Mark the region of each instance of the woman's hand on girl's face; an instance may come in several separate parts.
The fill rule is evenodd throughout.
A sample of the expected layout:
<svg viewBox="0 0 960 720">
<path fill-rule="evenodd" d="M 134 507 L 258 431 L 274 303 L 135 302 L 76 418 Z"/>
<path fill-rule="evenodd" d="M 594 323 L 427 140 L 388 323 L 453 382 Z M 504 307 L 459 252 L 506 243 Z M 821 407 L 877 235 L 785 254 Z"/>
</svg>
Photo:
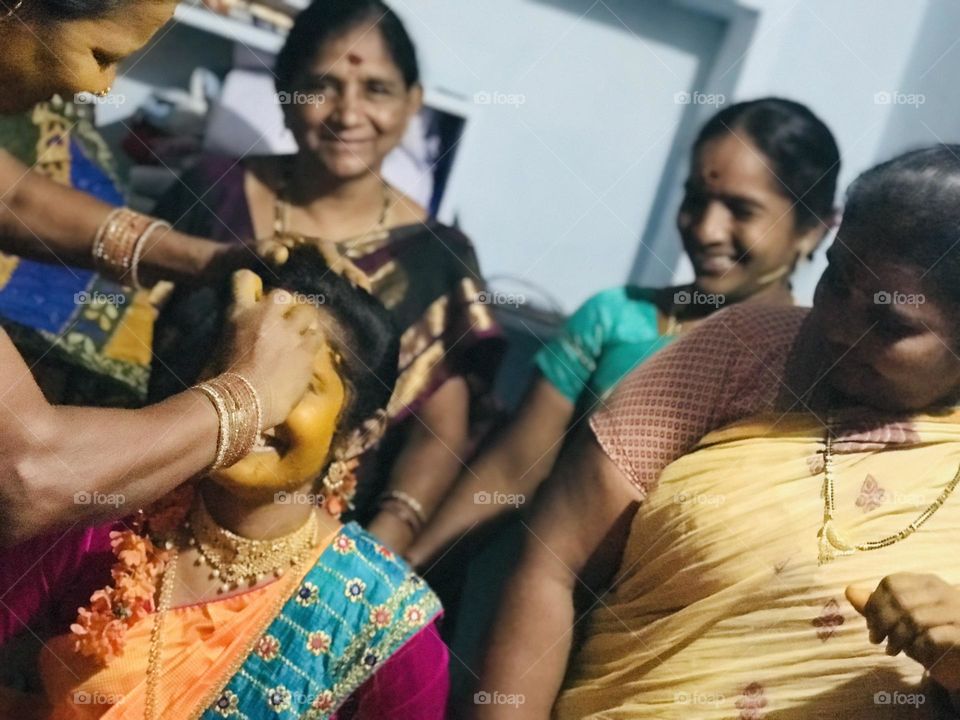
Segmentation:
<svg viewBox="0 0 960 720">
<path fill-rule="evenodd" d="M 960 691 L 960 591 L 936 575 L 899 573 L 884 578 L 874 592 L 854 587 L 847 587 L 846 596 L 856 610 L 866 618 L 871 642 L 878 645 L 887 639 L 887 653 L 894 656 L 901 651 L 924 666 L 934 680 L 950 691 Z"/>
<path fill-rule="evenodd" d="M 263 408 L 263 428 L 270 428 L 282 423 L 304 395 L 313 374 L 315 357 L 322 344 L 319 312 L 309 305 L 294 303 L 291 294 L 279 290 L 265 296 L 260 278 L 250 271 L 242 270 L 234 274 L 234 305 L 229 318 L 231 340 L 226 367 L 244 375 L 258 390 Z"/>
</svg>

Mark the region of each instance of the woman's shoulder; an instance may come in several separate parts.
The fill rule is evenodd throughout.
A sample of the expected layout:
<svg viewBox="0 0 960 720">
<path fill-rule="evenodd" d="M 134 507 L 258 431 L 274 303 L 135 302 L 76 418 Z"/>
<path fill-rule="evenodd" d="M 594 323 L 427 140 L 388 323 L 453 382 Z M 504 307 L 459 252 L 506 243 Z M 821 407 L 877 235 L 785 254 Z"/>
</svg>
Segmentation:
<svg viewBox="0 0 960 720">
<path fill-rule="evenodd" d="M 623 311 L 655 315 L 663 303 L 662 297 L 670 293 L 670 289 L 660 288 L 654 288 L 632 285 L 621 285 L 602 290 L 593 294 L 580 308 L 607 309 L 613 309 L 618 312 Z"/>
<path fill-rule="evenodd" d="M 393 196 L 392 211 L 391 213 L 394 224 L 399 227 L 427 222 L 429 218 L 429 214 L 427 210 L 415 200 L 395 187 L 389 187 L 388 191 Z"/>
<path fill-rule="evenodd" d="M 666 290 L 629 285 L 623 285 L 605 289 L 593 295 L 579 307 L 567 322 L 568 329 L 580 328 L 590 334 L 595 334 L 597 327 L 605 328 L 606 332 L 635 338 L 651 336 L 659 337 L 658 320 L 661 305 L 659 298 Z"/>
<path fill-rule="evenodd" d="M 758 302 L 741 302 L 718 311 L 704 322 L 704 327 L 725 328 L 734 332 L 741 331 L 752 337 L 757 336 L 770 339 L 782 336 L 795 336 L 809 315 L 810 308 L 791 305 L 783 305 Z"/>
<path fill-rule="evenodd" d="M 432 218 L 399 226 L 393 229 L 395 240 L 411 242 L 432 250 L 442 250 L 448 255 L 474 251 L 474 246 L 470 238 L 460 229 Z"/>
<path fill-rule="evenodd" d="M 340 557 L 342 564 L 355 566 L 367 570 L 368 577 L 375 582 L 385 582 L 391 587 L 399 589 L 404 585 L 410 586 L 411 594 L 434 597 L 426 583 L 417 575 L 406 561 L 384 545 L 374 536 L 356 523 L 350 523 L 343 526 L 331 545 L 332 552 Z"/>
<path fill-rule="evenodd" d="M 247 161 L 242 160 L 223 155 L 211 153 L 204 153 L 184 173 L 181 180 L 189 185 L 200 184 L 208 186 L 222 182 L 229 182 L 232 178 L 241 177 L 245 171 Z"/>
</svg>

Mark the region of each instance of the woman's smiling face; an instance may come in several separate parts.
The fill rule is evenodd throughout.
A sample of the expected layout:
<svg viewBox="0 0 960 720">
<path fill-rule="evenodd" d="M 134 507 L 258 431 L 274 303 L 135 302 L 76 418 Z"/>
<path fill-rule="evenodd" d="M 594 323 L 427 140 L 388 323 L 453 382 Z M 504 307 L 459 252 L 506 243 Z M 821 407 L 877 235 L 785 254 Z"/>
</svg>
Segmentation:
<svg viewBox="0 0 960 720">
<path fill-rule="evenodd" d="M 422 94 L 419 84 L 409 89 L 401 71 L 392 57 L 381 31 L 375 23 L 363 23 L 324 43 L 310 64 L 299 73 L 284 109 L 288 123 L 302 151 L 314 155 L 332 176 L 344 179 L 379 170 L 384 158 L 401 142 L 409 120 L 420 109 Z"/>
<path fill-rule="evenodd" d="M 318 478 L 328 461 L 339 418 L 347 400 L 347 390 L 337 365 L 337 354 L 328 339 L 316 356 L 313 378 L 307 392 L 282 424 L 264 434 L 264 443 L 249 455 L 233 466 L 213 473 L 210 478 L 234 494 L 254 500 L 268 498 L 279 492 L 299 489 Z M 334 331 L 329 313 L 324 313 L 324 325 Z"/>
<path fill-rule="evenodd" d="M 827 229 L 819 223 L 810 228 L 798 228 L 795 209 L 796 199 L 789 197 L 770 167 L 771 163 L 745 134 L 735 131 L 725 133 L 707 141 L 697 148 L 686 184 L 684 201 L 678 213 L 677 225 L 685 250 L 693 264 L 699 288 L 705 292 L 726 295 L 728 302 L 748 297 L 779 277 L 790 272 L 799 258 L 813 252 Z"/>
<path fill-rule="evenodd" d="M 130 0 L 102 18 L 44 22 L 27 15 L 25 20 L 15 18 L 0 26 L 0 82 L 5 90 L 0 96 L 0 113 L 9 114 L 25 111 L 56 94 L 68 99 L 81 92 L 101 92 L 113 85 L 120 62 L 145 46 L 152 36 L 171 19 L 177 4 L 176 0 Z"/>
</svg>

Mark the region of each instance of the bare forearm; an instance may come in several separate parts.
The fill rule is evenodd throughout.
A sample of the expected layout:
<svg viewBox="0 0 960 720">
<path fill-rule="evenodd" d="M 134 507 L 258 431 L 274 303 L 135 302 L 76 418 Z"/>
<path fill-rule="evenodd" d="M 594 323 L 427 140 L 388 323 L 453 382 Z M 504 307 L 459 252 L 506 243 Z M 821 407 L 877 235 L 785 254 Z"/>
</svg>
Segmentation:
<svg viewBox="0 0 960 720">
<path fill-rule="evenodd" d="M 516 417 L 501 436 L 474 461 L 469 468 L 462 472 L 452 491 L 407 555 L 416 565 L 428 563 L 448 546 L 473 528 L 526 504 L 532 499 L 537 489 L 550 472 L 562 447 L 568 425 L 573 416 L 574 406 L 548 382 L 538 378 L 525 399 Z"/>
<path fill-rule="evenodd" d="M 466 436 L 438 438 L 425 433 L 417 433 L 402 451 L 393 469 L 388 488 L 404 493 L 415 499 L 422 506 L 424 516 L 430 518 L 449 491 L 462 467 L 460 457 L 466 444 Z M 370 531 L 387 541 L 396 552 L 405 552 L 415 538 L 414 531 L 397 516 L 386 510 L 382 510 L 371 524 Z"/>
<path fill-rule="evenodd" d="M 6 545 L 25 540 L 53 526 L 69 523 L 86 523 L 127 515 L 155 500 L 208 466 L 214 459 L 219 423 L 215 408 L 200 393 L 186 392 L 155 406 L 137 411 L 106 410 L 60 407 L 32 408 L 33 418 L 23 432 L 23 443 L 8 452 L 9 462 L 4 462 L 4 480 L 0 489 L 0 538 Z M 3 426 L 24 422 L 3 407 Z"/>
<path fill-rule="evenodd" d="M 450 489 L 463 466 L 463 456 L 468 443 L 470 394 L 466 381 L 458 377 L 450 380 L 434 393 L 419 415 L 413 419 L 408 439 L 392 469 L 388 489 L 407 495 L 422 507 L 423 520 L 428 521 Z M 369 529 L 397 552 L 404 553 L 415 538 L 415 530 L 396 513 L 396 507 L 392 513 L 388 503 L 371 523 Z"/>
<path fill-rule="evenodd" d="M 92 265 L 91 249 L 95 233 L 113 209 L 109 206 L 86 194 L 61 185 L 27 168 L 0 149 L 0 250 L 38 259 L 53 260 L 80 267 L 88 267 Z M 146 279 L 184 280 L 209 273 L 219 264 L 225 249 L 216 243 L 170 231 L 155 234 L 143 254 L 141 265 Z"/>
<path fill-rule="evenodd" d="M 415 541 L 408 554 L 408 558 L 417 566 L 431 562 L 450 545 L 474 528 L 484 524 L 524 504 L 536 490 L 536 484 L 516 479 L 523 474 L 509 471 L 515 468 L 511 458 L 504 456 L 502 445 L 498 446 L 469 469 L 463 471 L 421 535 Z"/>
<path fill-rule="evenodd" d="M 593 594 L 610 585 L 638 505 L 634 491 L 588 433 L 582 433 L 568 448 L 533 503 L 521 561 L 511 576 L 499 615 L 493 625 L 493 635 L 481 677 L 483 690 L 525 696 L 521 710 L 523 718 L 547 718 L 562 683 L 572 643 L 571 635 L 574 624 L 574 588 L 589 588 Z M 502 717 L 503 706 L 480 710 L 476 716 L 485 720 Z"/>
<path fill-rule="evenodd" d="M 493 625 L 493 632 L 481 673 L 478 693 L 487 693 L 492 701 L 488 704 L 477 705 L 471 720 L 495 720 L 502 718 L 547 719 L 560 690 L 571 648 L 574 619 L 573 590 L 565 568 L 550 568 L 537 559 L 520 565 L 507 585 L 500 610 Z M 511 695 L 520 702 L 509 703 Z"/>
</svg>

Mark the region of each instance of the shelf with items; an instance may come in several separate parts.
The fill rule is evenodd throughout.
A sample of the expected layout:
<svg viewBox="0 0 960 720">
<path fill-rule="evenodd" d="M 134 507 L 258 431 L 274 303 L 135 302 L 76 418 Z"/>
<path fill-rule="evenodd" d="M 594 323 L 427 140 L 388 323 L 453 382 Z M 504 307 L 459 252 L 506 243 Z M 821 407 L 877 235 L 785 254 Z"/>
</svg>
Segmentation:
<svg viewBox="0 0 960 720">
<path fill-rule="evenodd" d="M 185 2 L 178 5 L 174 16 L 177 22 L 224 38 L 256 50 L 277 54 L 283 44 L 286 34 L 281 31 L 258 26 L 250 22 L 217 14 L 200 5 Z"/>
</svg>

